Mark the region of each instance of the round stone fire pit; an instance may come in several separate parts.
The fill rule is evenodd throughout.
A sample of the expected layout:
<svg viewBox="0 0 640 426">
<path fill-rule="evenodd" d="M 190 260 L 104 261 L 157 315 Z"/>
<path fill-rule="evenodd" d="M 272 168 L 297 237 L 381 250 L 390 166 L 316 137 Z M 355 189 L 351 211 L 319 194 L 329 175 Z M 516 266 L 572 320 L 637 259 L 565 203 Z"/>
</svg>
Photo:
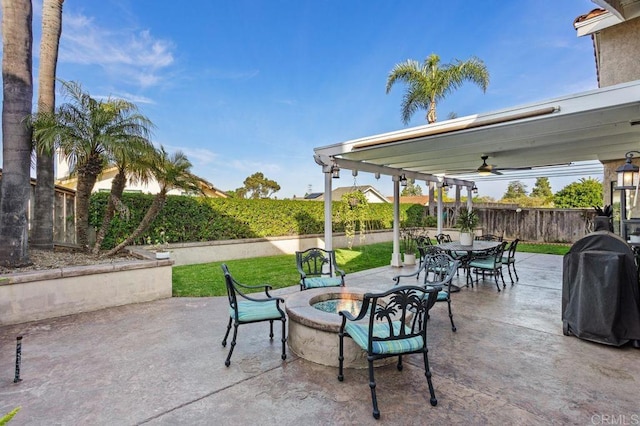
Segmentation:
<svg viewBox="0 0 640 426">
<path fill-rule="evenodd" d="M 336 310 L 351 310 L 356 316 L 361 308 L 352 302 L 362 301 L 364 294 L 370 290 L 352 287 L 330 287 L 305 290 L 288 296 L 285 304 L 288 317 L 288 346 L 297 355 L 310 361 L 329 366 L 338 366 L 339 341 L 338 334 L 342 318 L 338 313 L 326 312 L 312 305 L 319 303 L 336 300 L 336 303 L 325 303 L 325 305 L 336 305 Z M 366 368 L 368 364 L 365 352 L 349 338 L 344 338 L 344 367 L 349 368 Z M 385 364 L 385 360 L 377 361 L 376 366 Z M 393 358 L 388 358 L 389 362 L 395 362 Z"/>
</svg>

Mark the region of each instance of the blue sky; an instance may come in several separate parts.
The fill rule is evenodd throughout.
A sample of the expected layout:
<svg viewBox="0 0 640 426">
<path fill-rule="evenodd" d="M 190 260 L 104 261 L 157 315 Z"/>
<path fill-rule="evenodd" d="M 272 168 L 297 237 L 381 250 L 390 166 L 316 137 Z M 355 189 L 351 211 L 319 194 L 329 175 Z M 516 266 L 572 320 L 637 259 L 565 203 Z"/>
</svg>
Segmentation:
<svg viewBox="0 0 640 426">
<path fill-rule="evenodd" d="M 313 148 L 401 128 L 400 103 L 404 87 L 398 83 L 389 94 L 384 93 L 387 75 L 395 64 L 412 58 L 421 61 L 432 52 L 441 56 L 443 63 L 476 56 L 485 61 L 492 78 L 487 93 L 468 83 L 437 106 L 441 121 L 452 111 L 459 116 L 490 111 L 597 88 L 594 56 L 590 38 L 578 38 L 572 24 L 576 17 L 596 7 L 590 0 L 446 1 L 405 0 L 401 2 L 384 0 L 246 1 L 194 0 L 180 4 L 163 0 L 117 0 L 83 1 L 65 1 L 58 73 L 59 79 L 79 81 L 93 97 L 112 96 L 133 100 L 156 125 L 153 140 L 171 151 L 181 149 L 193 161 L 193 171 L 224 191 L 240 187 L 247 176 L 259 171 L 282 186 L 276 197 L 285 198 L 323 190 L 323 175 L 313 160 Z M 37 75 L 41 0 L 34 0 L 34 82 Z M 357 184 L 373 184 L 386 195 L 392 195 L 391 178 L 376 179 L 361 173 Z M 502 196 L 508 181 L 479 183 L 480 195 Z M 552 179 L 554 192 L 576 178 Z M 423 113 L 417 113 L 409 126 L 425 124 Z M 351 187 L 353 180 L 348 174 L 335 184 Z"/>
</svg>

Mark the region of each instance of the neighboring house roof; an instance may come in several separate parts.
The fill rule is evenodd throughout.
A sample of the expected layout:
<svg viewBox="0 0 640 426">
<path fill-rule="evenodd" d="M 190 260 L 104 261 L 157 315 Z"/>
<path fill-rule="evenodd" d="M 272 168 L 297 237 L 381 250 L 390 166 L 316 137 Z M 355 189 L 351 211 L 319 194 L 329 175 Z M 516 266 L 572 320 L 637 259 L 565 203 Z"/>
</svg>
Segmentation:
<svg viewBox="0 0 640 426">
<path fill-rule="evenodd" d="M 106 169 L 99 175 L 95 185 L 92 192 L 107 191 L 111 190 L 111 182 L 117 173 L 117 167 L 111 167 Z M 204 179 L 198 177 L 201 190 L 206 197 L 217 198 L 227 198 L 228 196 L 225 192 L 217 188 L 212 184 Z M 148 184 L 134 184 L 128 183 L 124 191 L 138 191 L 152 194 L 156 194 L 160 190 L 158 183 L 154 180 L 150 180 Z M 76 190 L 77 182 L 77 177 L 66 177 L 55 182 L 63 187 Z M 181 195 L 185 192 L 178 190 L 171 190 L 168 194 L 177 195 Z"/>
<path fill-rule="evenodd" d="M 421 195 L 419 196 L 400 196 L 400 203 L 403 204 L 419 204 L 425 206 L 429 204 L 429 199 L 428 195 Z M 393 196 L 390 196 L 386 198 L 388 198 L 389 202 L 393 202 L 394 198 Z"/>
<path fill-rule="evenodd" d="M 370 203 L 387 203 L 389 202 L 385 196 L 375 188 L 369 185 L 364 185 L 360 186 L 340 187 L 332 190 L 332 201 L 340 201 L 342 196 L 346 193 L 353 191 L 355 189 L 360 190 L 365 196 Z M 324 193 L 312 193 L 304 197 L 305 200 L 322 201 L 324 200 Z"/>
</svg>

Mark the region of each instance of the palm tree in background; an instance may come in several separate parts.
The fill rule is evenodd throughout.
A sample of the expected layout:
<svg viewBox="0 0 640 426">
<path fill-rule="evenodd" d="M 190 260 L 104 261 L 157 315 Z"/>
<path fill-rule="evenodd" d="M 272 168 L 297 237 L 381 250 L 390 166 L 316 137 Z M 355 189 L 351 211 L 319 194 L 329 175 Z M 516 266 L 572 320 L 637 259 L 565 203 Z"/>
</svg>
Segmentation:
<svg viewBox="0 0 640 426">
<path fill-rule="evenodd" d="M 38 112 L 53 114 L 55 107 L 55 85 L 57 61 L 62 24 L 62 8 L 64 0 L 44 0 L 42 7 L 42 29 L 38 78 Z M 36 168 L 37 178 L 35 192 L 34 215 L 33 226 L 31 238 L 31 246 L 47 249 L 53 249 L 53 220 L 54 198 L 54 161 L 53 152 L 42 151 L 36 151 Z"/>
<path fill-rule="evenodd" d="M 101 226 L 96 234 L 96 239 L 92 251 L 93 254 L 98 254 L 109 227 L 112 219 L 117 211 L 126 215 L 128 210 L 121 200 L 128 179 L 133 183 L 148 183 L 151 177 L 151 172 L 147 165 L 156 153 L 155 149 L 148 139 L 132 137 L 127 144 L 121 144 L 115 148 L 111 154 L 112 158 L 112 164 L 116 167 L 117 172 L 113 179 L 109 197 Z"/>
<path fill-rule="evenodd" d="M 111 98 L 104 100 L 96 100 L 82 90 L 78 83 L 61 81 L 63 92 L 71 101 L 60 106 L 55 114 L 37 114 L 33 122 L 35 139 L 39 150 L 50 151 L 57 148 L 69 165 L 70 172 L 77 176 L 76 199 L 76 243 L 88 250 L 89 198 L 98 177 L 120 147 L 149 137 L 153 125 L 150 120 L 139 112 L 136 105 L 128 101 Z"/>
<path fill-rule="evenodd" d="M 190 192 L 200 192 L 199 181 L 197 177 L 191 173 L 191 164 L 187 157 L 180 151 L 175 152 L 173 155 L 169 155 L 162 146 L 157 151 L 154 157 L 147 166 L 151 174 L 160 186 L 160 190 L 155 196 L 151 205 L 138 226 L 126 239 L 107 253 L 107 256 L 112 256 L 134 242 L 150 225 L 162 209 L 166 201 L 168 191 L 172 189 L 181 189 Z"/>
<path fill-rule="evenodd" d="M 413 114 L 418 110 L 423 109 L 427 111 L 426 118 L 429 124 L 436 122 L 436 105 L 450 93 L 461 86 L 466 80 L 479 85 L 485 93 L 489 82 L 489 74 L 483 60 L 473 57 L 465 61 L 458 61 L 440 66 L 440 56 L 431 53 L 422 64 L 414 60 L 408 60 L 395 66 L 388 76 L 385 92 L 389 93 L 393 85 L 398 81 L 402 81 L 408 85 L 401 107 L 403 123 L 408 124 Z"/>
<path fill-rule="evenodd" d="M 0 190 L 0 264 L 7 266 L 21 266 L 29 263 L 27 207 L 30 196 L 30 162 L 32 142 L 32 128 L 24 121 L 32 111 L 33 84 L 32 77 L 32 0 L 2 0 L 2 37 L 3 41 L 2 62 L 3 95 L 2 124 L 3 173 Z"/>
</svg>

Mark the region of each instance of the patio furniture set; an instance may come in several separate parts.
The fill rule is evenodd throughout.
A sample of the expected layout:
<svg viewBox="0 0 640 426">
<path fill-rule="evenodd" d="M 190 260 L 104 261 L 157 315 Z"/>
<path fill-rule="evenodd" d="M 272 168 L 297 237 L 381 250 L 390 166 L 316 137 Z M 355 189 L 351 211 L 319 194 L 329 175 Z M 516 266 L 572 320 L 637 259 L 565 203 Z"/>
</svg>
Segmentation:
<svg viewBox="0 0 640 426">
<path fill-rule="evenodd" d="M 338 311 L 341 321 L 338 333 L 338 380 L 344 381 L 344 338 L 349 336 L 366 355 L 374 418 L 380 417 L 377 400 L 374 370 L 374 361 L 398 356 L 396 366 L 399 371 L 403 370 L 402 356 L 417 353 L 423 354 L 425 374 L 427 379 L 431 405 L 435 406 L 437 402 L 432 382 L 428 359 L 427 338 L 427 327 L 430 309 L 438 302 L 447 302 L 452 331 L 456 332 L 451 305 L 451 293 L 460 290 L 451 282 L 461 267 L 467 275 L 467 284 L 473 285 L 473 280 L 469 281 L 472 269 L 476 274 L 476 284 L 480 273 L 493 275 L 499 292 L 498 277 L 502 277 L 502 265 L 512 266 L 515 274 L 515 259 L 509 260 L 515 253 L 518 239 L 511 243 L 508 255 L 503 257 L 506 242 L 477 240 L 472 247 L 461 246 L 446 236 L 438 235 L 439 244 L 434 246 L 428 236 L 419 239 L 420 261 L 418 269 L 411 274 L 399 275 L 393 278 L 395 285 L 382 293 L 366 292 L 362 295 L 362 304 L 358 312 L 343 310 Z M 269 295 L 270 285 L 251 286 L 240 283 L 233 278 L 227 267 L 223 263 L 222 268 L 225 278 L 229 302 L 229 320 L 222 345 L 226 346 L 232 326 L 234 331 L 225 365 L 229 367 L 236 340 L 238 327 L 243 324 L 270 321 L 270 340 L 274 338 L 273 321 L 282 321 L 282 360 L 286 359 L 286 317 L 284 306 L 285 299 Z M 345 286 L 345 272 L 338 267 L 334 251 L 317 248 L 312 248 L 304 251 L 296 252 L 296 266 L 300 275 L 300 291 Z M 415 277 L 416 281 L 413 285 L 400 285 L 400 281 Z M 261 298 L 246 293 L 258 291 L 265 292 Z M 422 283 L 417 285 L 421 275 Z"/>
</svg>

